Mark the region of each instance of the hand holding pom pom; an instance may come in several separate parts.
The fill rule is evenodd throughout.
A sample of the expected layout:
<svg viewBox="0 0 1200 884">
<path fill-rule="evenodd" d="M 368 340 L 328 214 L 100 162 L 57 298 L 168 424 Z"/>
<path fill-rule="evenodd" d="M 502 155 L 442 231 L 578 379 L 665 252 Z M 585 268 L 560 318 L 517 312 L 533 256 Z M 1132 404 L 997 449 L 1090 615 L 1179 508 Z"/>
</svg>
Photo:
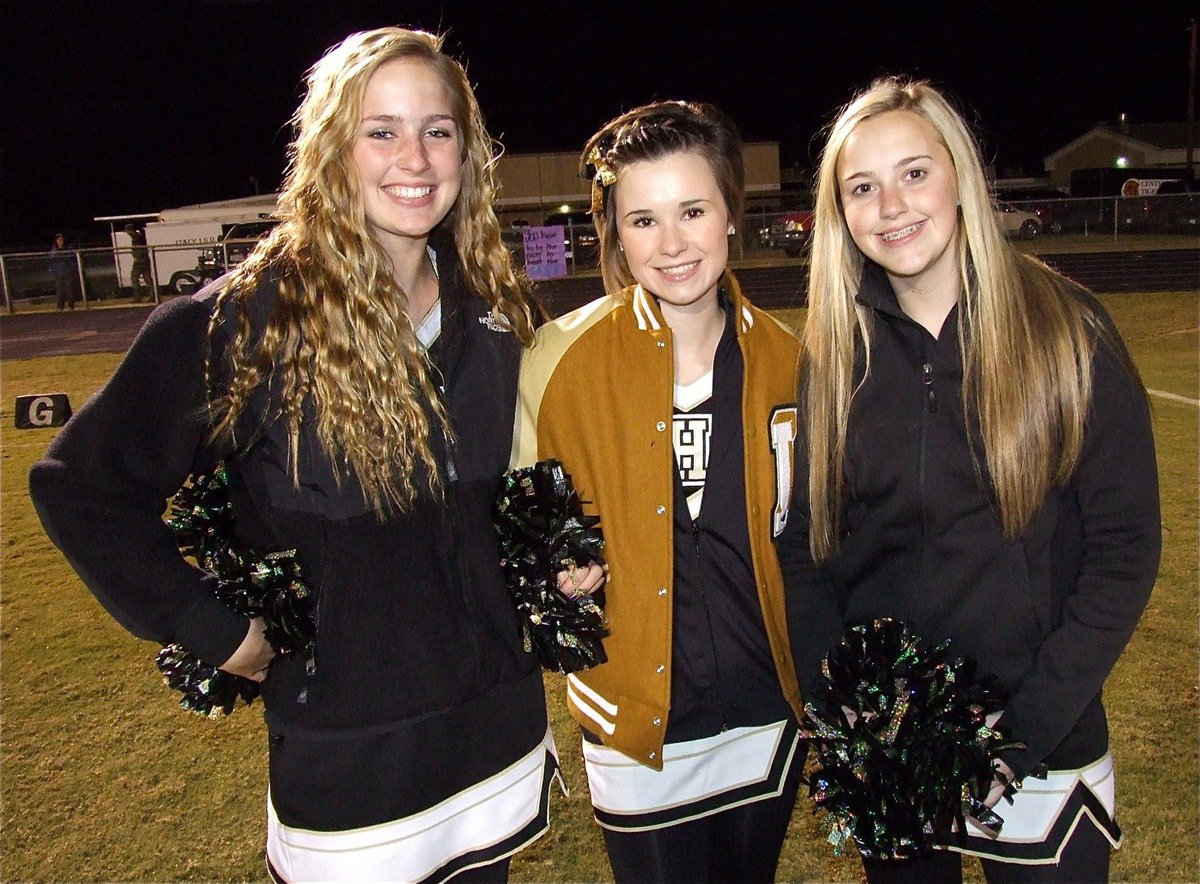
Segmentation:
<svg viewBox="0 0 1200 884">
<path fill-rule="evenodd" d="M 195 657 L 179 645 L 168 645 L 155 659 L 166 684 L 182 693 L 181 708 L 212 718 L 230 714 L 239 698 L 248 704 L 259 695 L 259 684 L 273 655 L 304 652 L 308 671 L 315 671 L 315 607 L 293 551 L 264 554 L 240 546 L 235 533 L 225 466 L 219 464 L 212 473 L 197 476 L 175 496 L 168 521 L 183 554 L 194 558 L 199 567 L 215 576 L 214 593 L 226 606 L 252 620 L 246 638 L 235 654 L 219 668 Z"/>
<path fill-rule="evenodd" d="M 495 518 L 506 582 L 521 615 L 525 649 L 536 654 L 543 668 L 564 673 L 588 669 L 607 660 L 601 640 L 605 634 L 602 591 L 592 591 L 603 582 L 602 560 L 603 540 L 597 518 L 583 514 L 582 504 L 560 462 L 549 460 L 507 473 L 495 506 Z"/>
<path fill-rule="evenodd" d="M 219 668 L 224 672 L 260 683 L 264 681 L 272 659 L 276 656 L 275 649 L 265 637 L 265 625 L 261 617 L 252 618 L 246 635 L 236 651 Z"/>
<path fill-rule="evenodd" d="M 990 795 L 1001 752 L 1025 745 L 1005 738 L 994 725 L 1003 707 L 1003 698 L 990 679 L 976 677 L 975 661 L 950 655 L 948 640 L 930 649 L 898 621 L 885 618 L 849 629 L 838 647 L 826 656 L 816 697 L 804 707 L 806 721 L 802 731 L 816 751 L 820 766 L 808 784 L 817 808 L 828 812 L 829 839 L 839 855 L 851 839 L 865 858 L 896 859 L 920 855 L 964 832 L 966 816 L 997 833 L 1004 822 L 990 807 L 1002 796 Z M 1010 775 L 1003 784 L 1011 790 Z"/>
<path fill-rule="evenodd" d="M 557 587 L 559 592 L 571 598 L 591 595 L 602 587 L 606 579 L 605 567 L 594 562 L 584 567 L 578 567 L 572 562 L 567 569 L 559 572 L 557 576 Z"/>
</svg>

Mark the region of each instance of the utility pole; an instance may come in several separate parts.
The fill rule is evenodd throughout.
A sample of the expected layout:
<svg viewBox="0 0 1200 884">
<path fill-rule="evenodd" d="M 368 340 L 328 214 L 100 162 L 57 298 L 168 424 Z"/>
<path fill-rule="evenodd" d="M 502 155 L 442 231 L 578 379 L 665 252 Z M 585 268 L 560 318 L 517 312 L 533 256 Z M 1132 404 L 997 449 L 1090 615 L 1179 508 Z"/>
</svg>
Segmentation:
<svg viewBox="0 0 1200 884">
<path fill-rule="evenodd" d="M 1196 180 L 1194 161 L 1194 147 L 1196 140 L 1195 115 L 1195 96 L 1197 45 L 1197 20 L 1193 17 L 1190 21 L 1190 44 L 1188 94 L 1188 117 L 1186 155 L 1186 160 L 1189 176 L 1192 181 Z"/>
</svg>

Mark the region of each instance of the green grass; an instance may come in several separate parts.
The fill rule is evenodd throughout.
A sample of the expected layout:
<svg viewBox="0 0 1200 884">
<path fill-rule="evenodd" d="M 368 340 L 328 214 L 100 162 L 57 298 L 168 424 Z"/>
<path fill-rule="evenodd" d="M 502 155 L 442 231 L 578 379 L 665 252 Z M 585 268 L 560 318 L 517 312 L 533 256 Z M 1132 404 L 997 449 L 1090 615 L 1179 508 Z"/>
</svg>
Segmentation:
<svg viewBox="0 0 1200 884">
<path fill-rule="evenodd" d="M 95 602 L 41 531 L 26 492 L 27 471 L 51 439 L 54 430 L 15 431 L 11 403 L 22 393 L 66 391 L 76 407 L 109 376 L 120 356 L 102 355 L 0 362 L 0 794 L 0 879 L 7 881 L 265 880 L 263 854 L 266 759 L 264 732 L 258 707 L 214 723 L 180 712 L 153 670 L 154 647 L 129 636 Z M 1200 790 L 1197 667 L 1197 407 L 1155 398 L 1154 415 L 1162 487 L 1165 545 L 1160 578 L 1146 613 L 1106 689 L 1119 782 L 1119 817 L 1126 834 L 1126 846 L 1113 857 L 1113 881 L 1195 882 L 1200 874 L 1197 821 Z M 599 830 L 591 820 L 576 728 L 565 713 L 562 679 L 549 675 L 545 681 L 570 798 L 554 795 L 552 831 L 513 862 L 513 881 L 611 881 Z M 1148 388 L 1199 399 L 1196 293 L 1104 296 L 1134 355 Z M 860 881 L 858 860 L 833 857 L 802 797 L 781 862 L 781 881 Z M 803 311 L 789 311 L 784 319 L 802 323 Z"/>
</svg>

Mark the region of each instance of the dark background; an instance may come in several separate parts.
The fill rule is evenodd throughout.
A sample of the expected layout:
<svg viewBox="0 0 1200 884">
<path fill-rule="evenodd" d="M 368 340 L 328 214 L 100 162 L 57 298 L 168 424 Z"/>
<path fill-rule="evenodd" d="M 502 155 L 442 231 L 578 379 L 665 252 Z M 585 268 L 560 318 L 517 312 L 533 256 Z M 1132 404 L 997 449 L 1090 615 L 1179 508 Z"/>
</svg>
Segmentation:
<svg viewBox="0 0 1200 884">
<path fill-rule="evenodd" d="M 161 0 L 157 2 L 44 3 L 10 0 L 0 15 L 0 246 L 45 248 L 54 230 L 65 229 L 76 242 L 103 241 L 107 234 L 95 215 L 132 213 L 277 190 L 304 71 L 329 47 L 350 32 L 392 23 L 450 32 L 446 48 L 466 63 L 490 128 L 510 152 L 576 150 L 606 118 L 649 99 L 682 97 L 714 101 L 734 117 L 747 139 L 780 141 L 781 164 L 811 167 L 819 146 L 818 130 L 854 91 L 882 73 L 906 73 L 941 83 L 967 110 L 999 175 L 1041 174 L 1043 158 L 1099 123 L 1126 113 L 1131 122 L 1183 122 L 1187 115 L 1188 23 L 1200 8 L 1189 2 L 860 2 L 703 3 L 504 0 L 314 3 L 283 0 Z"/>
</svg>

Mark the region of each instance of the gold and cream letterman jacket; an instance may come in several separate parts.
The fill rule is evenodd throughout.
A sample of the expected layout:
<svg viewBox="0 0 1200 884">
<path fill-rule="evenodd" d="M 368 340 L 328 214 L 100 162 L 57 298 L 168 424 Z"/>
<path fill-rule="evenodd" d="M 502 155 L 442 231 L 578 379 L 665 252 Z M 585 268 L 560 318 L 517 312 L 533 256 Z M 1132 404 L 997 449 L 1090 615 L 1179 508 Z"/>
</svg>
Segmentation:
<svg viewBox="0 0 1200 884">
<path fill-rule="evenodd" d="M 655 300 L 638 285 L 597 300 L 540 328 L 535 345 L 523 353 L 512 465 L 518 467 L 551 458 L 562 461 L 588 511 L 600 515 L 610 572 L 605 591 L 610 634 L 604 641 L 608 663 L 567 677 L 568 706 L 579 723 L 609 746 L 654 769 L 662 768 L 662 750 L 670 706 L 673 572 L 673 351 L 670 332 Z M 802 704 L 786 627 L 783 582 L 773 542 L 786 523 L 791 493 L 796 430 L 795 371 L 800 343 L 789 329 L 745 300 L 735 278 L 727 272 L 722 282 L 738 319 L 738 340 L 744 361 L 743 400 L 746 494 L 752 560 L 767 633 L 782 692 L 799 719 Z"/>
</svg>

